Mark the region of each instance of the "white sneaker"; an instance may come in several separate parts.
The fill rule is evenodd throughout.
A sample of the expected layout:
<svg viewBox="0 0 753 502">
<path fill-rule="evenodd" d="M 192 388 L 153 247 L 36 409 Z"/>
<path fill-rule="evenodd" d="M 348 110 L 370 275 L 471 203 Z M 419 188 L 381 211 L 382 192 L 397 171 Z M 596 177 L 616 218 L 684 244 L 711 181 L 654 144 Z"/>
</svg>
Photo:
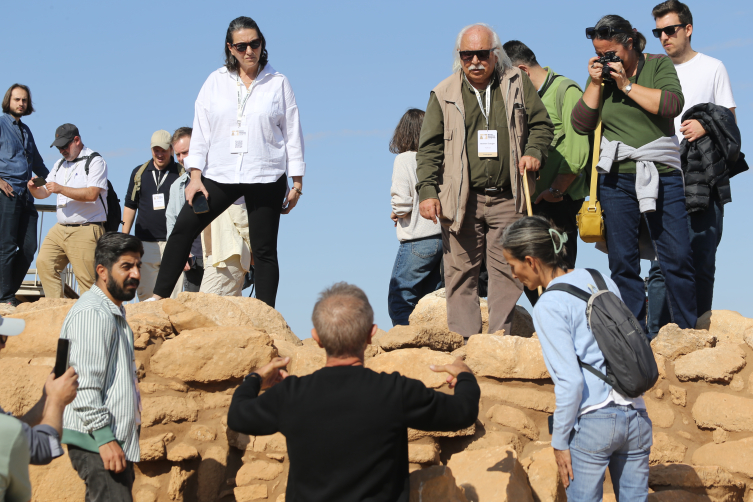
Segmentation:
<svg viewBox="0 0 753 502">
<path fill-rule="evenodd" d="M 144 302 L 148 302 L 155 301 L 157 300 L 153 297 L 152 297 L 148 298 L 149 299 L 142 301 Z"/>
</svg>

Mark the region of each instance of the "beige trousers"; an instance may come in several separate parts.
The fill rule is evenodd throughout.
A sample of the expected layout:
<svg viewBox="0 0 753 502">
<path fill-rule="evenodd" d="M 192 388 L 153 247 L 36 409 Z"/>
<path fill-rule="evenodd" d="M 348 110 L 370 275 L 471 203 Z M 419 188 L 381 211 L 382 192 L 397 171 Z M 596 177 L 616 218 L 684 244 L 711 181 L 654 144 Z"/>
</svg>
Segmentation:
<svg viewBox="0 0 753 502">
<path fill-rule="evenodd" d="M 139 286 L 137 290 L 137 294 L 140 301 L 143 301 L 153 296 L 153 290 L 156 282 L 164 251 L 166 244 L 165 240 L 156 242 L 142 242 L 144 249 L 144 254 L 142 258 L 141 277 Z M 174 299 L 182 291 L 184 274 L 182 272 L 170 297 Z"/>
<path fill-rule="evenodd" d="M 200 292 L 205 293 L 211 293 L 223 296 L 242 296 L 242 288 L 246 274 L 241 265 L 241 259 L 239 255 L 234 255 L 224 261 L 227 266 L 221 268 L 210 266 L 205 268 L 200 288 Z"/>
<path fill-rule="evenodd" d="M 36 266 L 46 298 L 63 298 L 64 294 L 61 279 L 61 273 L 70 262 L 79 286 L 79 293 L 82 294 L 89 290 L 96 280 L 96 275 L 94 263 L 94 257 L 97 240 L 105 233 L 102 225 L 92 225 L 73 227 L 56 224 L 49 231 L 42 244 L 36 262 Z"/>
<path fill-rule="evenodd" d="M 450 233 L 447 227 L 442 226 L 443 255 L 446 290 L 448 324 L 451 330 L 466 337 L 481 333 L 482 324 L 478 291 L 478 280 L 482 258 L 485 253 L 489 279 L 488 295 L 489 318 L 489 334 L 504 329 L 507 335 L 511 333 L 512 313 L 523 289 L 522 283 L 512 277 L 511 268 L 502 254 L 501 240 L 505 229 L 524 215 L 515 213 L 515 205 L 511 189 L 500 194 L 488 196 L 471 190 L 462 226 L 457 234 Z"/>
</svg>

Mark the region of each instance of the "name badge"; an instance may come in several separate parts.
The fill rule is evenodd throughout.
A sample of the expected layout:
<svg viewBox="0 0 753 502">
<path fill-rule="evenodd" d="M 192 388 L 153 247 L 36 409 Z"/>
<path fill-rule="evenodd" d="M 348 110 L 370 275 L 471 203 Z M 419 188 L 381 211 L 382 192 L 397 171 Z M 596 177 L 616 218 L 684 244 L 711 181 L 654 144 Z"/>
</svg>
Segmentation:
<svg viewBox="0 0 753 502">
<path fill-rule="evenodd" d="M 248 153 L 248 130 L 244 123 L 244 125 L 233 128 L 230 134 L 230 154 Z"/>
<path fill-rule="evenodd" d="M 498 157 L 497 148 L 497 130 L 478 130 L 478 156 L 482 158 L 489 157 Z"/>
<path fill-rule="evenodd" d="M 165 195 L 160 193 L 153 195 L 153 209 L 156 210 L 161 210 L 166 208 L 165 201 Z"/>
</svg>

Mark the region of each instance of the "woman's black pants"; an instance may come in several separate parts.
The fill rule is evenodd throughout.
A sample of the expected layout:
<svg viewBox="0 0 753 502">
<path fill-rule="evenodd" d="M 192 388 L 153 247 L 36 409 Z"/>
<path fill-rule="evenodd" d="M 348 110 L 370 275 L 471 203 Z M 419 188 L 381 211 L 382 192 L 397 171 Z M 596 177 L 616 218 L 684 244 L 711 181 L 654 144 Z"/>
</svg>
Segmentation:
<svg viewBox="0 0 753 502">
<path fill-rule="evenodd" d="M 202 181 L 208 193 L 209 213 L 195 214 L 192 206 L 185 204 L 180 212 L 166 245 L 154 291 L 156 295 L 165 298 L 170 296 L 188 258 L 192 243 L 210 223 L 240 197 L 244 195 L 248 214 L 250 244 L 254 259 L 256 298 L 274 308 L 279 280 L 279 270 L 277 248 L 277 241 L 280 217 L 287 186 L 287 176 L 283 174 L 276 182 L 270 183 L 238 184 L 224 184 L 202 177 Z"/>
</svg>

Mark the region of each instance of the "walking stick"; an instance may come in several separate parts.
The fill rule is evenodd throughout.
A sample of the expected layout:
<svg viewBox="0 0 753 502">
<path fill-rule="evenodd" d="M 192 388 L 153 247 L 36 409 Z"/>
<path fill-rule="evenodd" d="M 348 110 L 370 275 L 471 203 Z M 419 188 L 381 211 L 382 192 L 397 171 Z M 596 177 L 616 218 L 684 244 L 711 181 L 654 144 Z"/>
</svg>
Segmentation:
<svg viewBox="0 0 753 502">
<path fill-rule="evenodd" d="M 523 180 L 525 197 L 526 201 L 526 207 L 528 216 L 533 216 L 532 210 L 532 206 L 530 198 L 530 192 L 528 180 L 527 175 L 527 169 L 523 175 Z M 537 290 L 539 297 L 543 294 L 542 286 L 538 286 Z"/>
</svg>

